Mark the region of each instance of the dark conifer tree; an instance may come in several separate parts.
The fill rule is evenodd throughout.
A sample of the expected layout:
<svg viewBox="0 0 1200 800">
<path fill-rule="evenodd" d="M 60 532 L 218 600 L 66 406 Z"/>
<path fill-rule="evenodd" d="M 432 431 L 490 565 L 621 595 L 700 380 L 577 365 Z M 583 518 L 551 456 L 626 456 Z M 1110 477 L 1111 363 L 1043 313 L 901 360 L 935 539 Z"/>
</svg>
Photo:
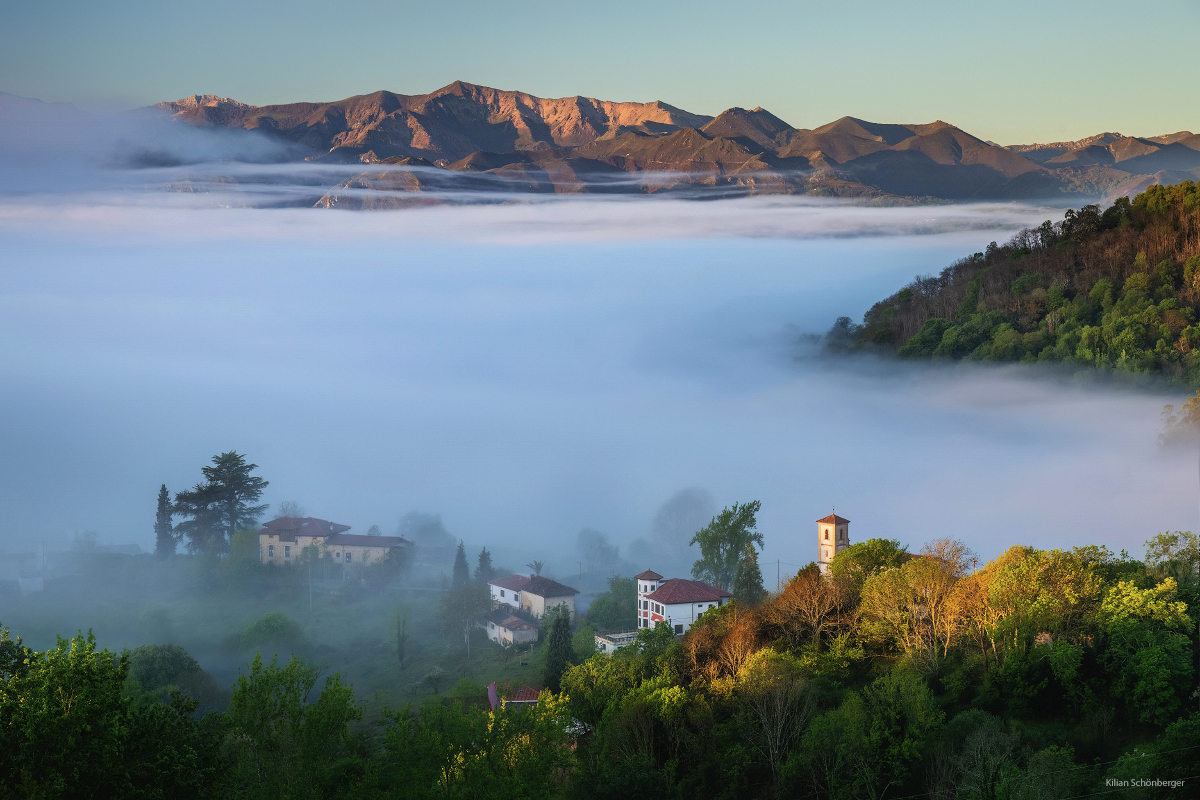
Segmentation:
<svg viewBox="0 0 1200 800">
<path fill-rule="evenodd" d="M 476 581 L 483 583 L 490 581 L 495 575 L 495 570 L 492 564 L 490 551 L 485 547 L 479 552 L 477 566 L 474 575 Z"/>
<path fill-rule="evenodd" d="M 757 553 L 752 543 L 747 543 L 742 553 L 742 557 L 738 564 L 732 590 L 736 599 L 740 602 L 752 605 L 756 605 L 767 599 L 767 593 L 763 586 L 763 581 Z"/>
<path fill-rule="evenodd" d="M 547 616 L 552 618 L 547 644 L 547 653 L 544 677 L 544 685 L 553 692 L 557 694 L 560 690 L 561 678 L 568 667 L 573 651 L 571 638 L 569 613 L 560 608 Z"/>
<path fill-rule="evenodd" d="M 456 588 L 468 584 L 471 578 L 470 568 L 465 553 L 465 548 L 461 539 L 456 552 L 452 575 L 452 586 Z"/>
<path fill-rule="evenodd" d="M 167 487 L 163 483 L 158 496 L 156 518 L 154 529 L 156 539 L 155 554 L 161 558 L 165 558 L 175 553 L 176 545 L 176 538 L 172 521 L 172 503 Z"/>
<path fill-rule="evenodd" d="M 191 490 L 177 493 L 174 514 L 189 518 L 178 525 L 178 530 L 189 538 L 189 548 L 194 552 L 224 553 L 228 550 L 233 535 L 237 530 L 252 528 L 257 524 L 257 517 L 267 509 L 267 504 L 254 505 L 269 482 L 250 474 L 258 465 L 246 463 L 245 456 L 232 451 L 213 456 L 213 466 L 201 468 L 207 481 Z"/>
</svg>

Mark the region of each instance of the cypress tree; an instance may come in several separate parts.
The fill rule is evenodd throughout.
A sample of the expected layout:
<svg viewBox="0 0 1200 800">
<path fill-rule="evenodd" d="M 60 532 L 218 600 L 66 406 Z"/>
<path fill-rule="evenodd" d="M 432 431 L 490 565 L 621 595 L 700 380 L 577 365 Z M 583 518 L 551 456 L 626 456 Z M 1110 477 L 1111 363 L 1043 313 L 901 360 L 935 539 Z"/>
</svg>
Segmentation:
<svg viewBox="0 0 1200 800">
<path fill-rule="evenodd" d="M 471 575 L 463 543 L 461 539 L 456 554 L 452 574 L 452 586 L 459 587 L 468 584 L 470 581 Z"/>
<path fill-rule="evenodd" d="M 483 583 L 488 582 L 495 574 L 495 570 L 492 564 L 491 555 L 488 549 L 485 547 L 479 552 L 477 566 L 474 575 L 476 581 Z"/>
<path fill-rule="evenodd" d="M 167 487 L 163 483 L 158 496 L 156 518 L 154 529 L 156 539 L 155 552 L 158 557 L 165 558 L 175 553 L 176 545 L 176 540 L 172 522 L 172 504 Z"/>
<path fill-rule="evenodd" d="M 570 627 L 569 614 L 562 609 L 552 612 L 554 616 L 547 643 L 547 655 L 544 676 L 544 683 L 546 687 L 556 694 L 560 691 L 561 679 L 569 664 L 573 651 Z"/>
<path fill-rule="evenodd" d="M 743 551 L 741 559 L 738 564 L 732 590 L 736 599 L 740 602 L 755 606 L 767 599 L 767 593 L 763 586 L 763 581 L 758 559 L 758 555 L 752 543 L 747 543 Z"/>
</svg>

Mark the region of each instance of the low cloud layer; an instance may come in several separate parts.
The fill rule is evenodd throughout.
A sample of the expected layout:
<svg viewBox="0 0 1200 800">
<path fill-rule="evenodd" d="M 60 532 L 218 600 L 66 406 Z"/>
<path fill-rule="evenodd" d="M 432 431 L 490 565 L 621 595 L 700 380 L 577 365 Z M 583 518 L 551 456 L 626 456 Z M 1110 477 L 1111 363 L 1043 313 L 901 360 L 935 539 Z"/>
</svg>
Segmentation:
<svg viewBox="0 0 1200 800">
<path fill-rule="evenodd" d="M 800 334 L 825 330 L 839 314 L 856 315 L 918 273 L 930 272 L 1046 216 L 1021 206 L 876 209 L 776 199 L 690 203 L 655 200 L 588 200 L 368 214 L 329 211 L 192 208 L 158 202 L 162 194 L 103 191 L 0 204 L 0 256 L 10 267 L 0 291 L 0 329 L 5 340 L 0 409 L 10 421 L 0 440 L 10 457 L 0 471 L 0 512 L 8 522 L 0 548 L 27 548 L 38 539 L 63 543 L 76 530 L 95 529 L 105 541 L 149 544 L 158 484 L 185 489 L 212 455 L 232 448 L 248 454 L 271 484 L 266 501 L 298 500 L 310 513 L 365 529 L 373 523 L 390 530 L 409 509 L 440 513 L 453 535 L 493 547 L 510 566 L 536 557 L 567 562 L 578 529 L 590 526 L 622 544 L 650 535 L 659 506 L 686 486 L 706 490 L 716 506 L 758 498 L 769 560 L 789 570 L 814 558 L 813 521 L 835 505 L 857 539 L 881 534 L 912 544 L 953 534 L 988 556 L 1013 543 L 1058 546 L 1095 542 L 1140 554 L 1142 541 L 1162 529 L 1195 527 L 1197 493 L 1194 454 L 1163 452 L 1155 444 L 1159 409 L 1179 396 L 1087 386 L 1018 369 L 908 368 L 867 361 L 836 363 L 801 357 Z"/>
</svg>

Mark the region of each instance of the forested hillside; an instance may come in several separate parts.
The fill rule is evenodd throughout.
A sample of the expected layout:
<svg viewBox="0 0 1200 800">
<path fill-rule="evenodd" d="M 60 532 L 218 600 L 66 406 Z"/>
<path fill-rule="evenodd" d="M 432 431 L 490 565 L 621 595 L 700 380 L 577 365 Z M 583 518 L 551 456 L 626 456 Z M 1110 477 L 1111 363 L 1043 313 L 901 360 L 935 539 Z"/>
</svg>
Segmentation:
<svg viewBox="0 0 1200 800">
<path fill-rule="evenodd" d="M 1094 205 L 1068 211 L 1064 220 L 1021 231 L 1004 245 L 995 244 L 955 263 L 936 276 L 920 277 L 867 312 L 861 327 L 842 317 L 828 337 L 832 348 L 885 348 L 904 358 L 994 361 L 1058 362 L 1127 372 L 1158 375 L 1191 386 L 1200 385 L 1200 324 L 1200 187 L 1188 181 L 1171 186 L 1153 185 L 1130 201 L 1122 197 L 1105 211 Z"/>
<path fill-rule="evenodd" d="M 40 653 L 0 636 L 0 796 L 474 798 L 962 798 L 1193 797 L 1200 778 L 1200 717 L 1196 682 L 1199 536 L 1175 533 L 1150 540 L 1144 563 L 1097 546 L 1047 552 L 1017 545 L 982 566 L 960 541 L 936 540 L 914 556 L 893 540 L 869 539 L 838 554 L 827 577 L 810 565 L 762 604 L 735 603 L 706 613 L 680 640 L 666 626 L 642 631 L 635 645 L 567 667 L 558 695 L 544 690 L 536 708 L 489 710 L 482 694 L 468 688 L 379 715 L 368 725 L 349 685 L 298 659 L 284 666 L 256 658 L 235 684 L 228 709 L 197 718 L 195 704 L 178 693 L 168 704 L 142 684 L 164 669 L 160 655 L 187 662 L 183 652 L 113 655 L 85 636 Z"/>
</svg>

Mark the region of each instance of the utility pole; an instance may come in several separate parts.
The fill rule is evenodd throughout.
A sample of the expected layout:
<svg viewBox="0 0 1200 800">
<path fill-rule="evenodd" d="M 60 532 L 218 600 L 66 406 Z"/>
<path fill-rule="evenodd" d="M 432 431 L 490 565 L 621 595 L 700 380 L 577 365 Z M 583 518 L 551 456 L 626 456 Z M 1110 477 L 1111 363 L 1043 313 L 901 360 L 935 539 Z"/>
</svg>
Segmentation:
<svg viewBox="0 0 1200 800">
<path fill-rule="evenodd" d="M 780 591 L 781 583 L 780 578 L 781 574 L 780 565 L 780 561 L 781 560 L 777 559 L 777 595 Z"/>
</svg>

